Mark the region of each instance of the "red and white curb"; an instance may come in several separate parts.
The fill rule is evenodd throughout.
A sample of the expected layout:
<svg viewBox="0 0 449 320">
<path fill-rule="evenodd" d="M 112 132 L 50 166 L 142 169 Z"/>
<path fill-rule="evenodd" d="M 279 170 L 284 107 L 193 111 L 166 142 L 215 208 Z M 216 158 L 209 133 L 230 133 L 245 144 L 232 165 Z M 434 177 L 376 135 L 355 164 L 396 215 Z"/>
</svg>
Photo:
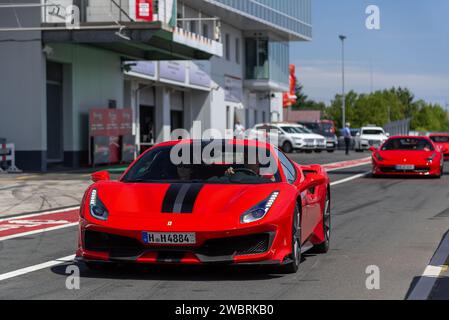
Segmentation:
<svg viewBox="0 0 449 320">
<path fill-rule="evenodd" d="M 79 215 L 79 211 L 78 207 L 58 211 L 51 211 L 42 213 L 26 215 L 17 217 L 6 218 L 0 219 L 0 241 L 2 241 L 25 236 L 66 228 L 78 225 Z"/>
<path fill-rule="evenodd" d="M 345 169 L 363 166 L 371 163 L 371 157 L 366 157 L 368 158 L 365 158 L 354 160 L 345 161 L 328 164 L 323 165 L 323 168 L 328 172 Z"/>
</svg>

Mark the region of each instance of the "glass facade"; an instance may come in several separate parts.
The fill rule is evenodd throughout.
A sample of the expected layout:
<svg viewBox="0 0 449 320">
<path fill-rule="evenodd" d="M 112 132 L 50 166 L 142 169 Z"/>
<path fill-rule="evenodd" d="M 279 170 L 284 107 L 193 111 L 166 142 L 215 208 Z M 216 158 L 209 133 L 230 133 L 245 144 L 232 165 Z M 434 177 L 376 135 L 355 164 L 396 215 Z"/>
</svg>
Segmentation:
<svg viewBox="0 0 449 320">
<path fill-rule="evenodd" d="M 222 4 L 250 15 L 298 35 L 310 38 L 312 37 L 312 29 L 311 4 L 311 0 L 207 0 L 210 2 L 216 2 Z"/>
<path fill-rule="evenodd" d="M 282 42 L 272 41 L 267 38 L 246 38 L 246 79 L 251 80 L 271 80 L 283 84 L 288 84 L 289 78 L 289 46 L 288 42 Z"/>
</svg>

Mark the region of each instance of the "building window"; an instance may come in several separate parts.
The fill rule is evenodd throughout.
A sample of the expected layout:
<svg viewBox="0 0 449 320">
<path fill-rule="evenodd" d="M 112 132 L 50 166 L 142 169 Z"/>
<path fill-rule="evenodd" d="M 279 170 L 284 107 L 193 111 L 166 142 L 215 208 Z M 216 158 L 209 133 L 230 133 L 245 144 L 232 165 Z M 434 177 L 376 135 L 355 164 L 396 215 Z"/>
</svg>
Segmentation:
<svg viewBox="0 0 449 320">
<path fill-rule="evenodd" d="M 226 60 L 230 61 L 231 59 L 231 49 L 230 40 L 230 36 L 231 35 L 227 34 L 225 36 L 225 56 Z"/>
<path fill-rule="evenodd" d="M 270 72 L 269 67 L 269 43 L 268 39 L 262 38 L 247 38 L 246 41 L 246 79 L 269 79 Z"/>
<path fill-rule="evenodd" d="M 235 60 L 237 64 L 240 64 L 240 40 L 241 39 L 237 38 L 235 40 Z"/>
</svg>

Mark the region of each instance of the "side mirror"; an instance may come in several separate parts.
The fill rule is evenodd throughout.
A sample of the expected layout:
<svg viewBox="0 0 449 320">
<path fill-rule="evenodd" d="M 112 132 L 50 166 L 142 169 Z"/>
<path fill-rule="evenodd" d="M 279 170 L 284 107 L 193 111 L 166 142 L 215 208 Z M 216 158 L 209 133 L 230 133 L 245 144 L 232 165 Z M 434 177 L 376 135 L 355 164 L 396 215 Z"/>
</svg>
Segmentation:
<svg viewBox="0 0 449 320">
<path fill-rule="evenodd" d="M 98 171 L 100 172 L 96 172 L 91 175 L 91 180 L 95 183 L 101 181 L 109 181 L 110 179 L 110 173 L 107 171 Z"/>
<path fill-rule="evenodd" d="M 441 151 L 444 155 L 445 154 L 449 152 L 449 149 L 447 147 L 443 147 Z"/>
<path fill-rule="evenodd" d="M 390 137 L 390 133 L 386 133 L 386 137 Z"/>
<path fill-rule="evenodd" d="M 324 175 L 318 174 L 312 174 L 312 173 L 307 175 L 303 185 L 303 188 L 301 189 L 305 190 L 313 188 L 325 183 L 325 179 Z"/>
<path fill-rule="evenodd" d="M 361 135 L 360 131 L 359 133 L 358 131 L 356 134 L 357 137 L 360 137 Z"/>
<path fill-rule="evenodd" d="M 375 152 L 378 150 L 374 147 L 372 145 L 368 150 L 374 153 Z"/>
</svg>

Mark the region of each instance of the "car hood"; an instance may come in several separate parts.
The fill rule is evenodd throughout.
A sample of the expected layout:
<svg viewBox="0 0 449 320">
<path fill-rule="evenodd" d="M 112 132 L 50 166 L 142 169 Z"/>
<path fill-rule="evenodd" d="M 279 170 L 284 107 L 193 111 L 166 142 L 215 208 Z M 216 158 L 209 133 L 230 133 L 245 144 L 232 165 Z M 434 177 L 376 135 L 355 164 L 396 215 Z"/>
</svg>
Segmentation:
<svg viewBox="0 0 449 320">
<path fill-rule="evenodd" d="M 432 156 L 436 151 L 396 151 L 379 151 L 379 155 L 387 161 L 393 162 L 396 164 L 417 164 L 426 163 L 428 158 Z"/>
<path fill-rule="evenodd" d="M 278 198 L 270 211 L 276 207 L 287 208 L 289 196 L 293 187 L 285 183 L 279 183 L 255 185 L 185 184 L 154 184 L 111 182 L 102 182 L 94 185 L 98 192 L 99 197 L 109 211 L 108 225 L 125 225 L 132 229 L 140 229 L 144 226 L 155 228 L 163 231 L 169 219 L 177 222 L 178 226 L 183 225 L 188 229 L 192 229 L 192 221 L 195 221 L 195 229 L 208 228 L 215 225 L 219 228 L 236 224 L 242 214 L 270 196 L 275 190 L 280 192 Z"/>
<path fill-rule="evenodd" d="M 361 135 L 360 138 L 366 140 L 375 140 L 382 141 L 387 139 L 388 138 L 384 135 Z"/>
</svg>

